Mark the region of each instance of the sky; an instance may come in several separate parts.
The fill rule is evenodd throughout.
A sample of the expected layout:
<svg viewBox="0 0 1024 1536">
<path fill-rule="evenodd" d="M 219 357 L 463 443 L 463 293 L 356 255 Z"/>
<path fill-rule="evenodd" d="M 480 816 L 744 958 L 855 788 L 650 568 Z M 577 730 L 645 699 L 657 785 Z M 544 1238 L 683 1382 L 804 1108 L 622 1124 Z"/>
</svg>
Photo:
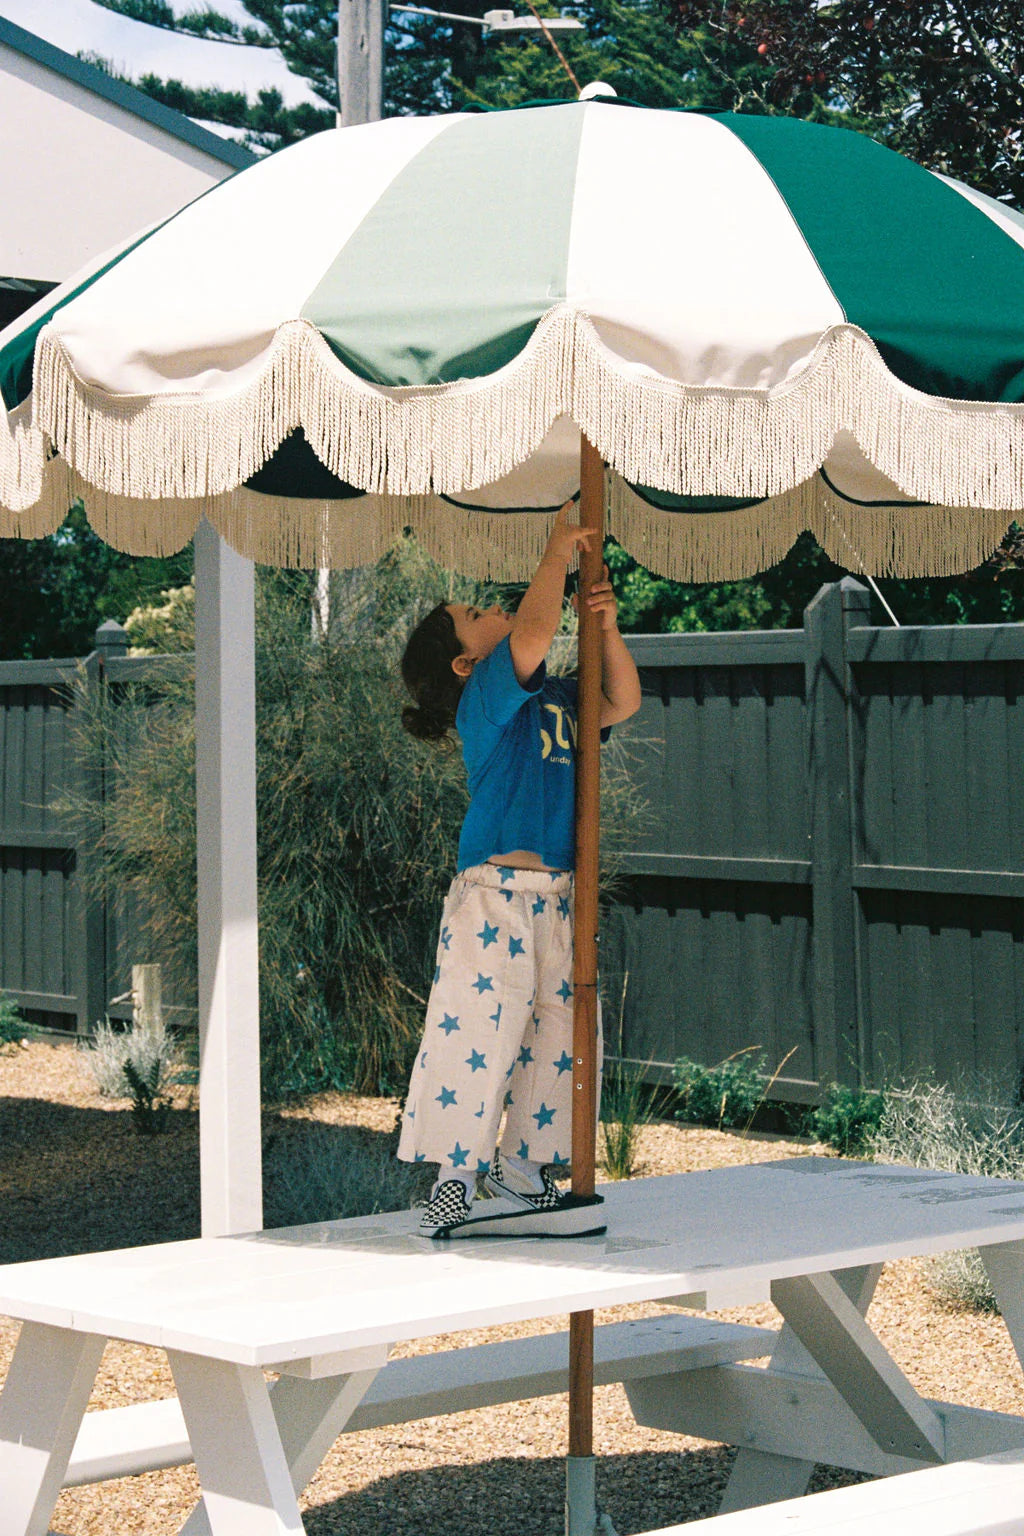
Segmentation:
<svg viewBox="0 0 1024 1536">
<path fill-rule="evenodd" d="M 203 40 L 158 28 L 118 15 L 89 0 L 0 0 L 0 15 L 71 54 L 98 55 L 113 66 L 117 73 L 133 80 L 148 72 L 195 87 L 214 86 L 227 90 L 242 90 L 253 100 L 261 88 L 276 87 L 288 107 L 305 103 L 324 107 L 307 81 L 289 71 L 278 50 Z M 238 0 L 216 0 L 217 12 L 251 27 L 259 26 Z M 172 0 L 172 8 L 178 14 L 196 8 L 195 0 Z M 204 125 L 224 133 L 220 125 Z"/>
</svg>

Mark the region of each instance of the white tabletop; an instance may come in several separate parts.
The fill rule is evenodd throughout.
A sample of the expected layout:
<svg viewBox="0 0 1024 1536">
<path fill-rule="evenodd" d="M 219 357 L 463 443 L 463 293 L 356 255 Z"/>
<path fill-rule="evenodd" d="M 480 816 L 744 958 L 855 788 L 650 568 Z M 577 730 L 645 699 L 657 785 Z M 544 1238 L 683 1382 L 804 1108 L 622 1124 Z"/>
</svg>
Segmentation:
<svg viewBox="0 0 1024 1536">
<path fill-rule="evenodd" d="M 437 1242 L 416 1235 L 417 1212 L 24 1263 L 0 1268 L 0 1314 L 252 1365 L 267 1365 L 458 1330 L 610 1305 L 683 1296 L 711 1310 L 765 1300 L 774 1279 L 846 1268 L 905 1256 L 1024 1239 L 1024 1183 L 803 1156 L 785 1161 L 605 1185 L 608 1231 L 604 1237 L 566 1240 L 477 1239 Z"/>
</svg>

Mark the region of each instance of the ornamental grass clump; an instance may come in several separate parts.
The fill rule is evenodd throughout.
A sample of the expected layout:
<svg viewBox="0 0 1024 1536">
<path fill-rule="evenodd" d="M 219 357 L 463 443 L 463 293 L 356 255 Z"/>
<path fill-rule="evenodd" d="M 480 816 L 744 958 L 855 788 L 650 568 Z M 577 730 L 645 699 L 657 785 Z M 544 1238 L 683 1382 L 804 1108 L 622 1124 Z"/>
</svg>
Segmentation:
<svg viewBox="0 0 1024 1536">
<path fill-rule="evenodd" d="M 983 1077 L 973 1076 L 952 1084 L 921 1080 L 887 1093 L 879 1125 L 871 1140 L 871 1151 L 878 1160 L 966 1174 L 1024 1180 L 1024 1109 Z M 929 1279 L 939 1295 L 951 1305 L 986 1311 L 995 1310 L 995 1298 L 976 1249 L 936 1257 L 929 1261 Z"/>
<path fill-rule="evenodd" d="M 398 1161 L 395 1155 L 396 1137 L 357 1127 L 306 1121 L 290 1128 L 289 1135 L 275 1135 L 264 1149 L 264 1222 L 269 1229 L 385 1213 L 406 1209 L 429 1195 L 434 1170 Z"/>
</svg>

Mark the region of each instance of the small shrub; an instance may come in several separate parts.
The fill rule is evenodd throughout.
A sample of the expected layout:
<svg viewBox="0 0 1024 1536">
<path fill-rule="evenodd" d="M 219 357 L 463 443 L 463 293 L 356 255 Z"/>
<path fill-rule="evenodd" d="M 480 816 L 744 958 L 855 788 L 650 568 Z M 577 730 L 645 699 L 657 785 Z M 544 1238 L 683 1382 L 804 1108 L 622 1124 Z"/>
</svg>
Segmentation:
<svg viewBox="0 0 1024 1536">
<path fill-rule="evenodd" d="M 271 1137 L 265 1149 L 265 1222 L 271 1228 L 376 1214 L 409 1208 L 419 1198 L 428 1196 L 435 1169 L 398 1161 L 395 1155 L 396 1137 L 350 1127 L 338 1127 L 310 1121 L 282 1136 Z"/>
<path fill-rule="evenodd" d="M 18 1007 L 12 998 L 0 993 L 0 1048 L 17 1044 L 35 1032 L 33 1027 L 22 1016 Z"/>
<path fill-rule="evenodd" d="M 607 1068 L 603 1075 L 600 1106 L 600 1141 L 603 1167 L 611 1180 L 629 1179 L 636 1173 L 639 1130 L 651 1120 L 650 1094 L 644 1082 L 645 1066 L 619 1062 Z"/>
<path fill-rule="evenodd" d="M 1010 1102 L 982 1077 L 951 1084 L 921 1081 L 887 1094 L 879 1124 L 871 1143 L 873 1154 L 881 1160 L 970 1175 L 1024 1179 L 1024 1107 Z M 976 1249 L 937 1256 L 929 1264 L 929 1279 L 936 1292 L 950 1306 L 982 1311 L 996 1310 L 995 1298 Z"/>
<path fill-rule="evenodd" d="M 886 1097 L 883 1091 L 860 1089 L 833 1084 L 827 1089 L 821 1104 L 807 1114 L 802 1126 L 803 1133 L 845 1156 L 858 1156 L 870 1152 L 885 1109 Z"/>
<path fill-rule="evenodd" d="M 719 1129 L 748 1128 L 764 1098 L 769 1079 L 763 1054 L 757 1047 L 749 1047 L 710 1067 L 703 1066 L 687 1058 L 678 1059 L 673 1068 L 673 1078 L 680 1100 L 675 1117 L 685 1122 L 707 1125 Z"/>
<path fill-rule="evenodd" d="M 123 1030 L 116 1030 L 108 1019 L 97 1025 L 88 1058 L 101 1096 L 131 1099 L 133 1120 L 141 1133 L 153 1135 L 164 1128 L 169 1103 L 163 1096 L 173 1079 L 172 1075 L 179 1064 L 176 1039 L 162 1022 L 131 1026 Z"/>
</svg>

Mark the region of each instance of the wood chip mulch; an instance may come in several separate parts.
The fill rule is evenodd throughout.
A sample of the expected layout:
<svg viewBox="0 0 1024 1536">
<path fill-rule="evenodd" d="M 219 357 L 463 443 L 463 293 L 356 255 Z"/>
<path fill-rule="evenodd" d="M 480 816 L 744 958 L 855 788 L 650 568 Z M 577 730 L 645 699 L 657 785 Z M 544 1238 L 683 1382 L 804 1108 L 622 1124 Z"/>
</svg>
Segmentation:
<svg viewBox="0 0 1024 1536">
<path fill-rule="evenodd" d="M 125 1103 L 100 1098 L 85 1058 L 70 1045 L 35 1042 L 0 1052 L 0 1263 L 198 1236 L 198 1115 L 190 1090 L 178 1090 L 163 1134 L 140 1137 Z M 562 1529 L 567 1399 L 560 1397 L 452 1415 L 340 1438 L 301 1500 L 308 1536 L 437 1536 L 447 1531 L 485 1536 L 553 1536 Z M 915 1386 L 924 1394 L 1007 1412 L 1024 1414 L 1024 1382 L 1000 1318 L 947 1310 L 929 1290 L 921 1262 L 903 1260 L 886 1269 L 868 1319 Z M 595 1394 L 595 1451 L 599 1458 L 599 1496 L 621 1536 L 713 1514 L 732 1459 L 728 1448 L 635 1426 L 622 1387 L 611 1386 Z M 63 1536 L 170 1536 L 181 1527 L 199 1492 L 190 1466 L 66 1491 L 58 1501 L 52 1528 Z M 656 1123 L 642 1130 L 638 1174 L 666 1174 L 822 1151 L 806 1143 Z M 112 1342 L 104 1356 L 89 1408 L 113 1407 L 173 1395 L 173 1382 L 159 1350 Z M 396 1103 L 331 1094 L 265 1116 L 265 1137 L 302 1133 L 293 1121 L 363 1127 L 382 1136 L 392 1131 Z M 417 1352 L 565 1327 L 564 1319 L 420 1341 L 395 1353 Z M 777 1313 L 769 1304 L 717 1314 L 731 1320 L 777 1326 Z M 6 1373 L 19 1325 L 0 1317 L 0 1383 Z M 858 1480 L 848 1473 L 819 1467 L 813 1488 Z M 659 1306 L 638 1306 L 598 1315 L 598 1322 L 657 1313 Z"/>
</svg>

